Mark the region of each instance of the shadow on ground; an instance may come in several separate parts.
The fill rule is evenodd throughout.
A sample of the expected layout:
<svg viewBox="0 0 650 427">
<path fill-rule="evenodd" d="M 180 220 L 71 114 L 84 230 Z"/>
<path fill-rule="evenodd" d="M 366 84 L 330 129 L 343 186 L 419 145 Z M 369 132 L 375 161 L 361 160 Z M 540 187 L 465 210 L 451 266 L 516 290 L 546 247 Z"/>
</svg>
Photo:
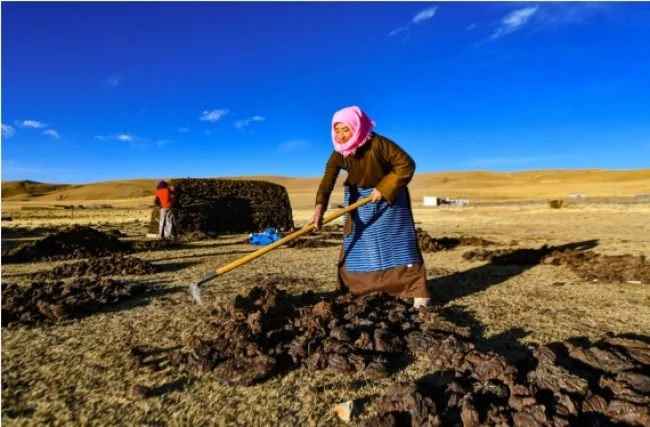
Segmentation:
<svg viewBox="0 0 650 427">
<path fill-rule="evenodd" d="M 598 244 L 598 240 L 590 240 L 586 241 L 571 243 L 563 245 L 543 247 L 538 249 L 516 249 L 509 253 L 495 257 L 490 263 L 463 271 L 427 280 L 432 299 L 435 303 L 444 304 L 451 301 L 483 291 L 493 286 L 504 282 L 521 274 L 539 264 L 543 258 L 555 251 L 572 250 L 589 250 L 595 248 Z"/>
</svg>

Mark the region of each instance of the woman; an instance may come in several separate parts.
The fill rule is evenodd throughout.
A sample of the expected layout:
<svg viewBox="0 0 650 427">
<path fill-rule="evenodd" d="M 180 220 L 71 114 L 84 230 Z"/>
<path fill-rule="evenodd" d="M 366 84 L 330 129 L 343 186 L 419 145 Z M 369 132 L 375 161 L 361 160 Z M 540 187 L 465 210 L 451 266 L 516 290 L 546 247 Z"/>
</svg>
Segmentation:
<svg viewBox="0 0 650 427">
<path fill-rule="evenodd" d="M 374 132 L 374 122 L 358 107 L 352 105 L 335 113 L 332 120 L 332 135 L 334 150 L 327 162 L 325 172 L 317 193 L 314 214 L 310 222 L 320 229 L 324 212 L 341 169 L 347 170 L 348 175 L 344 184 L 345 204 L 349 205 L 372 194 L 372 203 L 364 205 L 345 217 L 344 241 L 340 256 L 338 272 L 339 289 L 361 295 L 376 292 L 385 292 L 398 297 L 414 298 L 414 307 L 426 306 L 430 302 L 424 263 L 417 239 L 407 185 L 413 177 L 415 166 L 413 159 L 394 142 Z"/>
<path fill-rule="evenodd" d="M 176 233 L 176 223 L 173 211 L 173 191 L 165 181 L 159 181 L 156 187 L 156 192 L 154 202 L 160 208 L 159 221 L 159 229 L 158 238 L 173 238 Z"/>
</svg>

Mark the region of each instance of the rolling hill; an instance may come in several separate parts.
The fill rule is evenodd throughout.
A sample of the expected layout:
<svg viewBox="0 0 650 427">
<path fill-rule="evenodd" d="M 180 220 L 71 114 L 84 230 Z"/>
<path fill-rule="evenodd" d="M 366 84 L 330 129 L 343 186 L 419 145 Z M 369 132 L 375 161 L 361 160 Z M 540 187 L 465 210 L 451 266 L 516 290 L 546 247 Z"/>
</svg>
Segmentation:
<svg viewBox="0 0 650 427">
<path fill-rule="evenodd" d="M 416 175 L 409 187 L 414 198 L 421 199 L 423 195 L 459 197 L 466 197 L 478 200 L 528 200 L 565 197 L 572 192 L 584 193 L 588 196 L 631 196 L 650 193 L 650 169 L 613 171 L 615 170 L 545 170 L 508 173 L 478 171 L 421 173 Z M 20 202 L 59 203 L 86 201 L 144 200 L 152 197 L 157 179 L 135 179 L 133 180 L 109 181 L 77 185 L 51 184 L 28 181 L 12 181 L 2 182 L 2 202 Z M 277 176 L 232 177 L 232 179 L 258 179 L 273 182 L 286 187 L 294 204 L 311 204 L 321 177 L 297 178 Z M 345 173 L 339 177 L 332 200 L 340 200 Z"/>
</svg>

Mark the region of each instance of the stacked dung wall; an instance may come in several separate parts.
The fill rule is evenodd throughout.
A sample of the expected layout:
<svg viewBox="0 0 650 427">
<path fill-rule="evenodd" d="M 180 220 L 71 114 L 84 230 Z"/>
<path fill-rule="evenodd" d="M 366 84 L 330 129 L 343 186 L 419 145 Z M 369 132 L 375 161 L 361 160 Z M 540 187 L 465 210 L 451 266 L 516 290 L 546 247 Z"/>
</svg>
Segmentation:
<svg viewBox="0 0 650 427">
<path fill-rule="evenodd" d="M 223 234 L 232 234 L 258 232 L 268 227 L 275 227 L 281 231 L 291 230 L 294 226 L 291 206 L 288 194 L 284 186 L 264 181 L 253 180 L 201 179 L 184 178 L 171 180 L 169 184 L 174 188 L 174 208 L 179 234 L 186 234 L 196 232 Z M 154 207 L 149 227 L 149 233 L 158 233 L 159 209 Z"/>
</svg>

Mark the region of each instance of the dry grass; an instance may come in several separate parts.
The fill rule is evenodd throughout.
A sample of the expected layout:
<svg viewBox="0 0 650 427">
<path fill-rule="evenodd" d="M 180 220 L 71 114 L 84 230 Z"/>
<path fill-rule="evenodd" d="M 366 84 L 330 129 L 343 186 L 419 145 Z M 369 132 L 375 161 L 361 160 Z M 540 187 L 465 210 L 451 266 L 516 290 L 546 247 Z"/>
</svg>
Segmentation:
<svg viewBox="0 0 650 427">
<path fill-rule="evenodd" d="M 171 368 L 156 372 L 144 368 L 130 369 L 124 356 L 130 345 L 142 345 L 158 352 L 153 357 L 162 358 L 179 345 L 182 332 L 202 328 L 209 319 L 206 309 L 194 305 L 185 286 L 206 272 L 241 257 L 253 249 L 239 243 L 244 236 L 231 236 L 174 250 L 148 252 L 136 256 L 168 266 L 168 271 L 145 277 L 130 277 L 160 291 L 156 294 L 121 305 L 89 317 L 52 326 L 8 329 L 2 330 L 3 425 L 205 425 L 336 425 L 330 408 L 333 404 L 353 398 L 377 396 L 390 384 L 401 379 L 416 378 L 428 371 L 421 359 L 391 379 L 376 381 L 357 375 L 340 375 L 325 371 L 310 375 L 304 368 L 261 385 L 247 388 L 220 385 L 208 376 L 188 377 Z M 491 266 L 462 260 L 462 249 L 425 255 L 431 285 L 437 303 L 446 307 L 457 320 L 469 323 L 486 344 L 505 353 L 531 342 L 543 343 L 578 336 L 597 338 L 609 331 L 650 335 L 650 287 L 646 285 L 585 283 L 564 267 L 538 266 L 532 268 Z M 415 209 L 417 224 L 433 235 L 474 235 L 505 242 L 515 239 L 524 247 L 598 239 L 597 252 L 650 254 L 650 227 L 648 206 L 594 206 L 565 210 L 518 206 L 462 209 Z M 280 248 L 214 281 L 204 289 L 204 301 L 209 305 L 223 304 L 256 285 L 256 276 L 261 273 L 281 274 L 318 281 L 317 291 L 333 290 L 338 248 L 302 249 Z M 118 210 L 88 211 L 79 223 L 106 223 L 126 231 L 131 238 L 144 236 L 149 211 L 143 210 L 121 218 Z M 25 227 L 59 225 L 65 218 L 34 218 L 25 210 L 24 216 L 3 224 L 3 246 L 50 230 L 44 229 L 25 234 Z M 25 274 L 53 267 L 53 262 L 2 266 L 3 281 L 27 281 Z M 154 387 L 155 396 L 143 401 L 133 401 L 127 393 L 133 382 Z M 304 222 L 312 213 L 306 209 L 295 210 L 296 223 Z M 287 290 L 296 293 L 307 291 L 307 284 Z M 67 216 L 67 211 L 52 211 Z"/>
</svg>

